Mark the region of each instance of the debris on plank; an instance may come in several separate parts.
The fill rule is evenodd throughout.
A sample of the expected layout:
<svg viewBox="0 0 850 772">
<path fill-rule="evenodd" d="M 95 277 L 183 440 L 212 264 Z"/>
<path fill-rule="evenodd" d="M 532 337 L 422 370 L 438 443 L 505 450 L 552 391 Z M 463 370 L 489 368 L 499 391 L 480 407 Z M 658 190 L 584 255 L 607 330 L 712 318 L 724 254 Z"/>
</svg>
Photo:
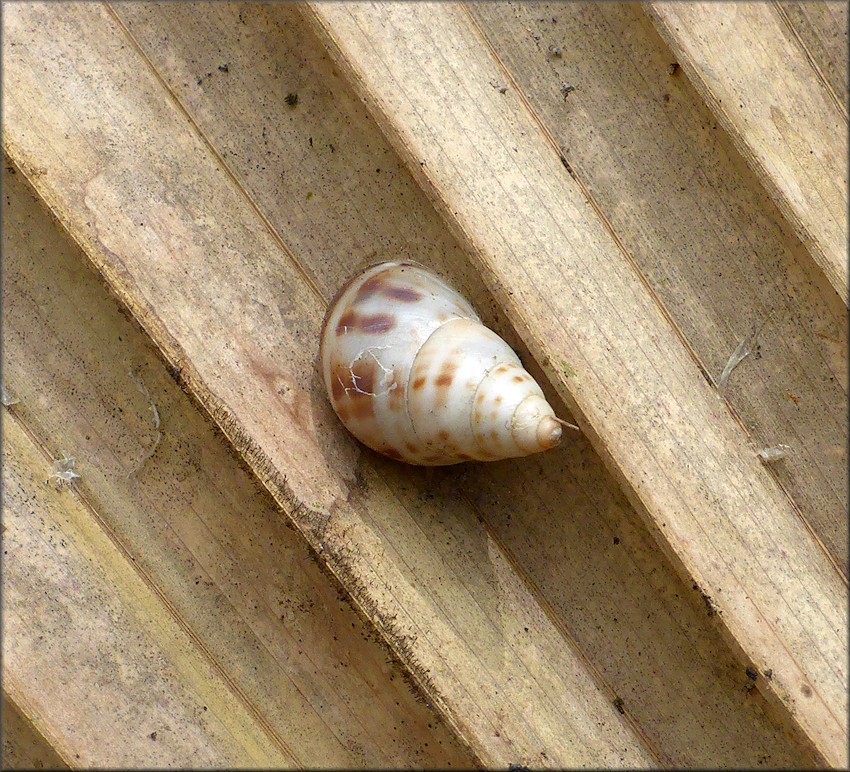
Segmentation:
<svg viewBox="0 0 850 772">
<path fill-rule="evenodd" d="M 9 392 L 3 383 L 0 387 L 2 391 L 2 405 L 8 407 L 18 403 L 21 401 L 19 399 L 12 396 Z"/>
<path fill-rule="evenodd" d="M 55 459 L 53 463 L 51 471 L 48 477 L 48 481 L 52 479 L 56 481 L 56 489 L 59 490 L 65 485 L 69 485 L 75 479 L 80 479 L 81 475 L 75 471 L 75 458 L 67 455 L 63 450 L 62 459 Z"/>
<path fill-rule="evenodd" d="M 162 439 L 161 424 L 160 416 L 156 405 L 145 383 L 130 370 L 128 374 L 138 390 L 148 401 L 153 420 L 154 427 L 156 434 L 153 442 L 150 448 L 135 466 L 131 470 L 128 474 L 128 477 L 138 472 L 141 468 L 155 453 Z"/>
<path fill-rule="evenodd" d="M 718 390 L 723 390 L 728 383 L 729 378 L 733 370 L 748 356 L 752 353 L 757 338 L 764 324 L 763 322 L 760 326 L 754 327 L 752 331 L 740 341 L 738 345 L 730 357 L 722 372 L 717 384 Z"/>
<path fill-rule="evenodd" d="M 786 458 L 790 451 L 792 450 L 791 447 L 785 444 L 778 444 L 778 445 L 761 449 L 757 453 L 758 457 L 763 463 L 768 464 L 773 463 L 782 459 Z"/>
</svg>

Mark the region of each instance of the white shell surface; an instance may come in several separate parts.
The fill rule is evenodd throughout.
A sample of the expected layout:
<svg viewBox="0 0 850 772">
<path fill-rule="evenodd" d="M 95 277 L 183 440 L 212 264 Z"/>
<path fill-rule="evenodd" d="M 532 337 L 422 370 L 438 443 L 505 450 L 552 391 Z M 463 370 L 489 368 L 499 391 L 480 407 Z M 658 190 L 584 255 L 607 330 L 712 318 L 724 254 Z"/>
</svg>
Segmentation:
<svg viewBox="0 0 850 772">
<path fill-rule="evenodd" d="M 393 262 L 370 267 L 353 278 L 341 289 L 328 311 L 322 330 L 321 365 L 328 396 L 341 421 L 360 441 L 377 451 L 412 464 L 436 465 L 528 455 L 556 445 L 561 431 L 538 385 L 523 368 L 517 356 L 501 338 L 485 327 L 468 302 L 440 278 L 415 263 Z M 549 424 L 535 436 L 536 425 L 515 432 L 515 414 L 525 423 L 548 417 Z"/>
</svg>

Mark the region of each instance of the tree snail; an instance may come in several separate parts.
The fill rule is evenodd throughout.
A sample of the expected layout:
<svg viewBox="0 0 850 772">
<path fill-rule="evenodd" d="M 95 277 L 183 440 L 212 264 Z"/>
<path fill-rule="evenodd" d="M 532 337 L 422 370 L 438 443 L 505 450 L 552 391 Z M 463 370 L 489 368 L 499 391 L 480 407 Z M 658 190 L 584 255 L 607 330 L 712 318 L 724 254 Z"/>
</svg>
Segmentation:
<svg viewBox="0 0 850 772">
<path fill-rule="evenodd" d="M 322 374 L 330 402 L 345 427 L 364 444 L 389 457 L 418 465 L 447 465 L 469 460 L 493 460 L 530 455 L 558 445 L 564 422 L 555 417 L 539 386 L 523 367 L 517 355 L 499 336 L 484 326 L 471 305 L 440 278 L 415 262 L 386 262 L 366 268 L 348 281 L 333 300 L 323 323 L 320 351 Z"/>
</svg>

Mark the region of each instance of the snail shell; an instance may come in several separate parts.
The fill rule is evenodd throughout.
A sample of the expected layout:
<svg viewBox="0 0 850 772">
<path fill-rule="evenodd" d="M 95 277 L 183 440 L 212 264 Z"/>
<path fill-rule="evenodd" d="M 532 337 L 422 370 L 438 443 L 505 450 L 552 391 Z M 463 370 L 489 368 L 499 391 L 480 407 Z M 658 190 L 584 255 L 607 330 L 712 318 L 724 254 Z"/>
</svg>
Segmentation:
<svg viewBox="0 0 850 772">
<path fill-rule="evenodd" d="M 331 404 L 344 425 L 358 440 L 384 455 L 416 465 L 447 465 L 469 460 L 492 460 L 529 455 L 556 446 L 561 438 L 561 425 L 536 382 L 524 369 L 518 357 L 500 337 L 485 327 L 469 303 L 437 276 L 414 262 L 387 262 L 367 268 L 348 281 L 333 300 L 323 323 L 320 354 L 323 378 Z"/>
</svg>

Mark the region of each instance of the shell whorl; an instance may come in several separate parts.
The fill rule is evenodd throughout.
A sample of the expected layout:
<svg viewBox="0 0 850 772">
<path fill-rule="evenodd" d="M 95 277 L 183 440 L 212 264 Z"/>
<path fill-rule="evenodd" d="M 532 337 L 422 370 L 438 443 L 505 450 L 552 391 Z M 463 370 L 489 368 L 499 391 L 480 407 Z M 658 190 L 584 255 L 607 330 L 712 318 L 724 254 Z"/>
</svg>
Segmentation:
<svg viewBox="0 0 850 772">
<path fill-rule="evenodd" d="M 518 357 L 500 337 L 485 327 L 469 303 L 437 276 L 416 263 L 388 262 L 367 268 L 344 285 L 330 306 L 323 325 L 320 352 L 322 373 L 330 401 L 345 426 L 364 444 L 390 457 L 420 465 L 444 465 L 470 460 L 491 460 L 527 455 L 558 445 L 561 428 L 536 381 L 524 370 Z"/>
</svg>

